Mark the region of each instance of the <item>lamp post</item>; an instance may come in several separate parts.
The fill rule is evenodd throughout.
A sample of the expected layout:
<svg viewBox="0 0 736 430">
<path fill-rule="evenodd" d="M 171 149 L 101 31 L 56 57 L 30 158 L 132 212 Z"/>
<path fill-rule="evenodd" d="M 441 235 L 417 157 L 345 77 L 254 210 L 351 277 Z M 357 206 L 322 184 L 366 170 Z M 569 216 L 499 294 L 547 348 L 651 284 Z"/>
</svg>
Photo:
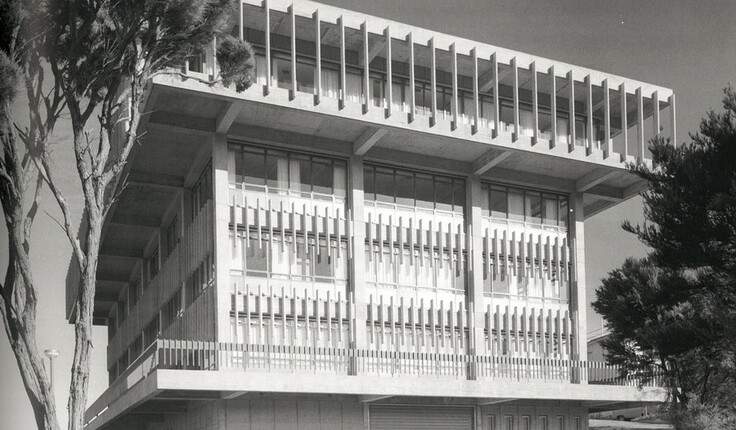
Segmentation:
<svg viewBox="0 0 736 430">
<path fill-rule="evenodd" d="M 57 350 L 52 349 L 48 349 L 44 351 L 44 354 L 49 358 L 50 362 L 50 386 L 53 392 L 54 372 L 53 370 L 54 366 L 54 359 L 60 355 L 59 351 Z"/>
</svg>

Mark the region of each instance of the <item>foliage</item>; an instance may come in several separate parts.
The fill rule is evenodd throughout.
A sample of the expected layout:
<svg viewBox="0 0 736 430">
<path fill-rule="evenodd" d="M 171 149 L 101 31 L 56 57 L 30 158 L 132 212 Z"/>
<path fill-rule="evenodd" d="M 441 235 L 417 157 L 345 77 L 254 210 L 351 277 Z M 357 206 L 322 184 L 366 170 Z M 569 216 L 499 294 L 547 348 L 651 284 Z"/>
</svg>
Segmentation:
<svg viewBox="0 0 736 430">
<path fill-rule="evenodd" d="M 236 91 L 241 92 L 251 86 L 255 78 L 255 63 L 253 50 L 249 43 L 229 35 L 221 39 L 218 44 L 216 57 L 221 69 L 221 76 L 223 85 L 228 86 L 232 83 L 235 83 Z"/>
<path fill-rule="evenodd" d="M 724 90 L 723 113 L 711 112 L 702 120 L 699 133 L 691 135 L 692 143 L 676 147 L 658 137 L 650 144 L 654 168 L 643 164 L 629 166 L 630 170 L 649 184 L 648 191 L 643 194 L 645 222 L 642 226 L 624 222 L 624 229 L 637 235 L 640 240 L 652 249 L 647 259 L 628 259 L 622 267 L 609 273 L 597 291 L 593 306 L 606 320 L 612 336 L 603 344 L 608 350 L 608 360 L 622 366 L 629 371 L 643 371 L 647 366 L 656 365 L 665 371 L 673 402 L 688 410 L 674 409 L 682 428 L 728 428 L 732 423 L 736 398 L 736 280 L 736 92 L 730 87 Z M 703 421 L 711 418 L 731 423 L 723 427 Z"/>
<path fill-rule="evenodd" d="M 730 407 L 721 407 L 710 404 L 692 403 L 688 409 L 677 411 L 671 414 L 673 423 L 677 430 L 711 430 L 736 429 L 736 412 L 733 405 Z"/>
<path fill-rule="evenodd" d="M 83 429 L 87 396 L 92 321 L 99 247 L 103 223 L 123 184 L 122 174 L 132 148 L 138 141 L 138 127 L 146 86 L 155 75 L 175 72 L 176 67 L 226 31 L 233 4 L 232 0 L 132 0 L 123 2 L 106 0 L 0 0 L 0 41 L 3 49 L 0 61 L 3 159 L 0 163 L 0 192 L 8 232 L 10 261 L 4 283 L 0 285 L 3 320 L 40 428 L 57 428 L 53 398 L 35 343 L 36 297 L 29 262 L 31 224 L 38 210 L 38 196 L 42 185 L 47 184 L 62 212 L 61 224 L 69 240 L 80 276 L 80 283 L 74 305 L 75 344 L 68 404 L 70 429 Z M 69 111 L 77 173 L 81 181 L 84 201 L 83 229 L 79 235 L 72 226 L 69 205 L 57 186 L 48 149 L 48 139 L 63 108 Z M 223 56 L 222 76 L 235 83 L 240 92 L 250 86 L 253 64 L 249 44 L 232 43 Z M 21 130 L 8 102 L 17 93 L 14 81 L 25 84 L 31 126 Z M 36 174 L 34 198 L 26 212 L 25 190 Z M 44 77 L 50 71 L 54 82 L 50 90 L 44 88 Z"/>
</svg>

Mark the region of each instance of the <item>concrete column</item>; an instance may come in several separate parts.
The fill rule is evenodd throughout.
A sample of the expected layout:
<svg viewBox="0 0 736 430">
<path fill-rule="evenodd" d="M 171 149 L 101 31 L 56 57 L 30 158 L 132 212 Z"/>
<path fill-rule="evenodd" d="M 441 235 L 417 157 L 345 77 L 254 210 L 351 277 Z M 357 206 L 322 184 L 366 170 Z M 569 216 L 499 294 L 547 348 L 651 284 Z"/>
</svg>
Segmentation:
<svg viewBox="0 0 736 430">
<path fill-rule="evenodd" d="M 386 55 L 385 53 L 386 63 L 386 79 L 385 102 L 386 104 L 385 109 L 387 118 L 391 116 L 393 112 L 392 101 L 393 97 L 392 96 L 393 91 L 392 88 L 392 61 L 391 42 L 390 27 L 386 27 L 384 31 L 385 45 Z"/>
<path fill-rule="evenodd" d="M 512 140 L 517 141 L 519 138 L 520 133 L 519 114 L 519 86 L 518 71 L 517 60 L 515 56 L 511 61 L 513 84 L 513 128 L 514 130 Z"/>
<path fill-rule="evenodd" d="M 363 96 L 364 105 L 363 109 L 364 113 L 368 111 L 371 103 L 370 84 L 370 68 L 369 64 L 370 60 L 369 55 L 369 40 L 367 27 L 367 23 L 363 22 L 361 26 L 361 30 L 363 42 L 363 63 L 364 67 L 363 74 L 363 86 L 364 98 Z"/>
<path fill-rule="evenodd" d="M 268 5 L 268 0 L 264 0 L 263 5 L 265 16 L 264 28 L 265 32 L 265 46 L 266 68 L 266 84 L 263 92 L 267 95 L 270 93 L 270 89 L 272 85 L 271 54 L 270 31 L 270 9 Z"/>
<path fill-rule="evenodd" d="M 474 114 L 473 119 L 472 133 L 474 134 L 477 133 L 479 126 L 479 97 L 478 66 L 477 47 L 474 47 L 472 51 L 473 71 L 473 110 Z"/>
<path fill-rule="evenodd" d="M 654 91 L 652 95 L 653 107 L 653 136 L 657 136 L 660 135 L 660 119 L 659 100 L 658 91 Z"/>
<path fill-rule="evenodd" d="M 450 53 L 452 57 L 452 96 L 451 101 L 452 127 L 453 129 L 457 127 L 458 119 L 458 75 L 457 54 L 455 46 L 455 43 L 453 43 L 450 48 Z"/>
<path fill-rule="evenodd" d="M 571 312 L 575 321 L 574 328 L 576 337 L 574 346 L 573 357 L 577 360 L 587 360 L 587 320 L 586 316 L 587 308 L 585 273 L 584 219 L 584 212 L 583 193 L 576 192 L 572 196 L 572 201 L 570 206 L 573 210 L 570 221 L 570 235 L 572 244 L 571 249 L 572 254 L 573 270 L 571 278 L 570 304 Z"/>
<path fill-rule="evenodd" d="M 492 68 L 493 74 L 493 107 L 492 118 L 494 122 L 494 126 L 492 134 L 492 137 L 495 138 L 499 135 L 500 119 L 499 90 L 499 79 L 497 54 L 495 52 L 491 57 Z"/>
<path fill-rule="evenodd" d="M 557 114 L 556 93 L 557 95 L 556 77 L 554 69 L 554 66 L 551 66 L 548 71 L 550 78 L 550 104 L 551 124 L 550 149 L 554 148 L 557 143 Z"/>
<path fill-rule="evenodd" d="M 472 340 L 469 354 L 478 354 L 482 349 L 485 337 L 484 330 L 484 317 L 483 264 L 482 251 L 483 247 L 482 228 L 482 193 L 480 176 L 474 175 L 468 178 L 466 185 L 466 231 L 469 238 L 468 242 L 473 252 L 468 251 L 469 266 L 468 279 L 468 291 L 466 300 L 473 313 L 469 315 L 469 322 L 472 317 Z"/>
<path fill-rule="evenodd" d="M 536 66 L 536 62 L 532 62 L 530 66 L 532 77 L 532 120 L 533 134 L 532 145 L 537 144 L 539 137 L 539 117 L 538 94 L 538 83 Z"/>
<path fill-rule="evenodd" d="M 355 348 L 367 348 L 366 324 L 367 314 L 367 299 L 365 277 L 365 230 L 363 164 L 363 156 L 352 156 L 349 163 L 348 188 L 350 190 L 349 201 L 353 224 L 353 257 L 350 263 L 350 289 L 353 294 L 356 312 L 355 337 Z"/>
<path fill-rule="evenodd" d="M 436 124 L 437 120 L 437 102 L 436 93 L 437 89 L 436 82 L 436 53 L 435 49 L 434 38 L 431 38 L 428 43 L 428 47 L 430 51 L 430 75 L 431 97 L 431 118 L 430 125 Z"/>
<path fill-rule="evenodd" d="M 242 0 L 238 0 L 238 31 L 239 39 L 242 40 L 244 39 L 243 16 L 243 2 Z"/>
<path fill-rule="evenodd" d="M 587 138 L 588 144 L 586 148 L 586 155 L 591 155 L 595 141 L 594 130 L 593 116 L 592 85 L 590 74 L 585 77 L 586 97 L 586 116 Z"/>
<path fill-rule="evenodd" d="M 612 152 L 611 128 L 610 125 L 610 95 L 608 79 L 604 79 L 603 82 L 604 100 L 603 104 L 604 110 L 604 115 L 603 119 L 604 123 L 604 139 L 605 141 L 603 146 L 604 152 L 603 151 L 604 158 L 608 158 Z"/>
<path fill-rule="evenodd" d="M 290 30 L 290 38 L 291 60 L 290 64 L 291 74 L 291 84 L 290 99 L 294 98 L 297 90 L 296 67 L 297 60 L 296 43 L 296 32 L 295 13 L 293 5 L 290 5 L 287 10 L 289 16 Z"/>
<path fill-rule="evenodd" d="M 340 72 L 339 107 L 340 109 L 344 108 L 346 100 L 346 46 L 345 35 L 344 20 L 343 16 L 338 17 L 338 22 L 340 45 L 340 67 L 339 74 Z"/>
<path fill-rule="evenodd" d="M 676 113 L 675 96 L 673 93 L 668 99 L 670 107 L 671 121 L 671 139 L 672 145 L 677 146 L 676 125 Z"/>
<path fill-rule="evenodd" d="M 620 100 L 621 124 L 623 143 L 624 149 L 621 155 L 621 160 L 624 161 L 628 158 L 628 130 L 627 111 L 627 107 L 626 92 L 625 83 L 621 83 L 619 86 Z"/>
<path fill-rule="evenodd" d="M 569 137 L 568 148 L 569 152 L 573 152 L 575 149 L 576 141 L 575 118 L 575 94 L 574 79 L 573 74 L 571 69 L 567 74 L 568 85 L 569 111 L 569 125 L 568 123 Z"/>
<path fill-rule="evenodd" d="M 315 72 L 315 88 L 314 101 L 315 105 L 319 104 L 321 100 L 322 83 L 321 76 L 321 22 L 319 16 L 319 8 L 313 14 L 313 19 L 315 27 L 315 61 L 316 65 Z"/>
<path fill-rule="evenodd" d="M 635 92 L 637 101 L 637 162 L 642 163 L 645 157 L 644 126 L 644 117 L 643 96 L 641 87 L 638 87 Z"/>
<path fill-rule="evenodd" d="M 414 48 L 412 32 L 407 35 L 407 41 L 409 53 L 408 52 L 409 62 L 409 81 L 410 79 L 409 87 L 409 108 L 408 121 L 413 123 L 415 116 L 416 111 L 415 92 L 415 67 Z"/>
<path fill-rule="evenodd" d="M 216 316 L 215 339 L 219 342 L 229 342 L 231 333 L 229 312 L 231 304 L 230 291 L 230 255 L 229 234 L 230 208 L 228 184 L 227 139 L 226 134 L 214 133 L 212 139 L 212 150 L 213 200 L 215 224 L 214 229 L 215 299 L 215 312 Z"/>
</svg>

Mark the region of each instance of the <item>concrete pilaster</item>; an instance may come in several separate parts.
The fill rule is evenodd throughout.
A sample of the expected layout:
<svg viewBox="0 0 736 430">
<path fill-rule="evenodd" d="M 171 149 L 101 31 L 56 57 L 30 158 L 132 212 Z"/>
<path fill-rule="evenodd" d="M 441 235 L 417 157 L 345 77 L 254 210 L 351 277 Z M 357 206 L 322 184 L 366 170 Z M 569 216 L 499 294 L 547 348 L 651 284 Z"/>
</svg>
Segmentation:
<svg viewBox="0 0 736 430">
<path fill-rule="evenodd" d="M 586 316 L 587 308 L 587 303 L 585 273 L 584 228 L 584 216 L 583 193 L 574 193 L 572 196 L 572 201 L 570 206 L 573 210 L 570 219 L 570 231 L 572 243 L 573 263 L 574 263 L 572 277 L 570 297 L 571 310 L 575 323 L 575 332 L 576 336 L 575 343 L 574 359 L 583 360 L 587 360 L 587 320 Z"/>
<path fill-rule="evenodd" d="M 365 254 L 364 247 L 365 241 L 363 163 L 363 156 L 352 156 L 349 163 L 348 185 L 349 193 L 349 205 L 353 223 L 352 231 L 353 237 L 353 257 L 350 263 L 350 291 L 352 292 L 356 310 L 355 343 L 355 348 L 367 348 L 367 339 L 365 326 L 367 317 L 367 299 L 365 279 Z"/>
<path fill-rule="evenodd" d="M 468 251 L 468 259 L 473 262 L 469 264 L 467 296 L 468 309 L 473 311 L 469 316 L 473 322 L 472 340 L 470 354 L 481 353 L 485 337 L 484 330 L 484 304 L 483 281 L 483 266 L 482 251 L 483 247 L 482 236 L 482 213 L 481 208 L 482 194 L 480 176 L 475 175 L 468 177 L 466 188 L 466 230 L 469 238 L 468 243 L 472 252 Z"/>
<path fill-rule="evenodd" d="M 229 229 L 230 215 L 229 202 L 227 152 L 227 138 L 225 134 L 215 133 L 212 138 L 212 160 L 214 219 L 215 220 L 214 233 L 215 290 L 215 308 L 216 320 L 215 335 L 217 342 L 231 342 L 231 336 L 229 311 L 231 303 L 230 277 L 229 273 L 230 267 Z"/>
</svg>

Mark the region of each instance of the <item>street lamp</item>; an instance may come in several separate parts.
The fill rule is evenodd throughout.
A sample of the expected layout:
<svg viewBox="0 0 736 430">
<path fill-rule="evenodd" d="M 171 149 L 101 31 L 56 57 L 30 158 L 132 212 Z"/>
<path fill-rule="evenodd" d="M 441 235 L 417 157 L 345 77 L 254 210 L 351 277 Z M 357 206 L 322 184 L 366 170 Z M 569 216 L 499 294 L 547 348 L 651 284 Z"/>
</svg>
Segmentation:
<svg viewBox="0 0 736 430">
<path fill-rule="evenodd" d="M 52 349 L 48 349 L 44 351 L 44 354 L 49 358 L 50 362 L 50 386 L 53 391 L 53 383 L 54 379 L 53 364 L 54 359 L 60 355 L 59 351 L 57 350 Z"/>
</svg>

